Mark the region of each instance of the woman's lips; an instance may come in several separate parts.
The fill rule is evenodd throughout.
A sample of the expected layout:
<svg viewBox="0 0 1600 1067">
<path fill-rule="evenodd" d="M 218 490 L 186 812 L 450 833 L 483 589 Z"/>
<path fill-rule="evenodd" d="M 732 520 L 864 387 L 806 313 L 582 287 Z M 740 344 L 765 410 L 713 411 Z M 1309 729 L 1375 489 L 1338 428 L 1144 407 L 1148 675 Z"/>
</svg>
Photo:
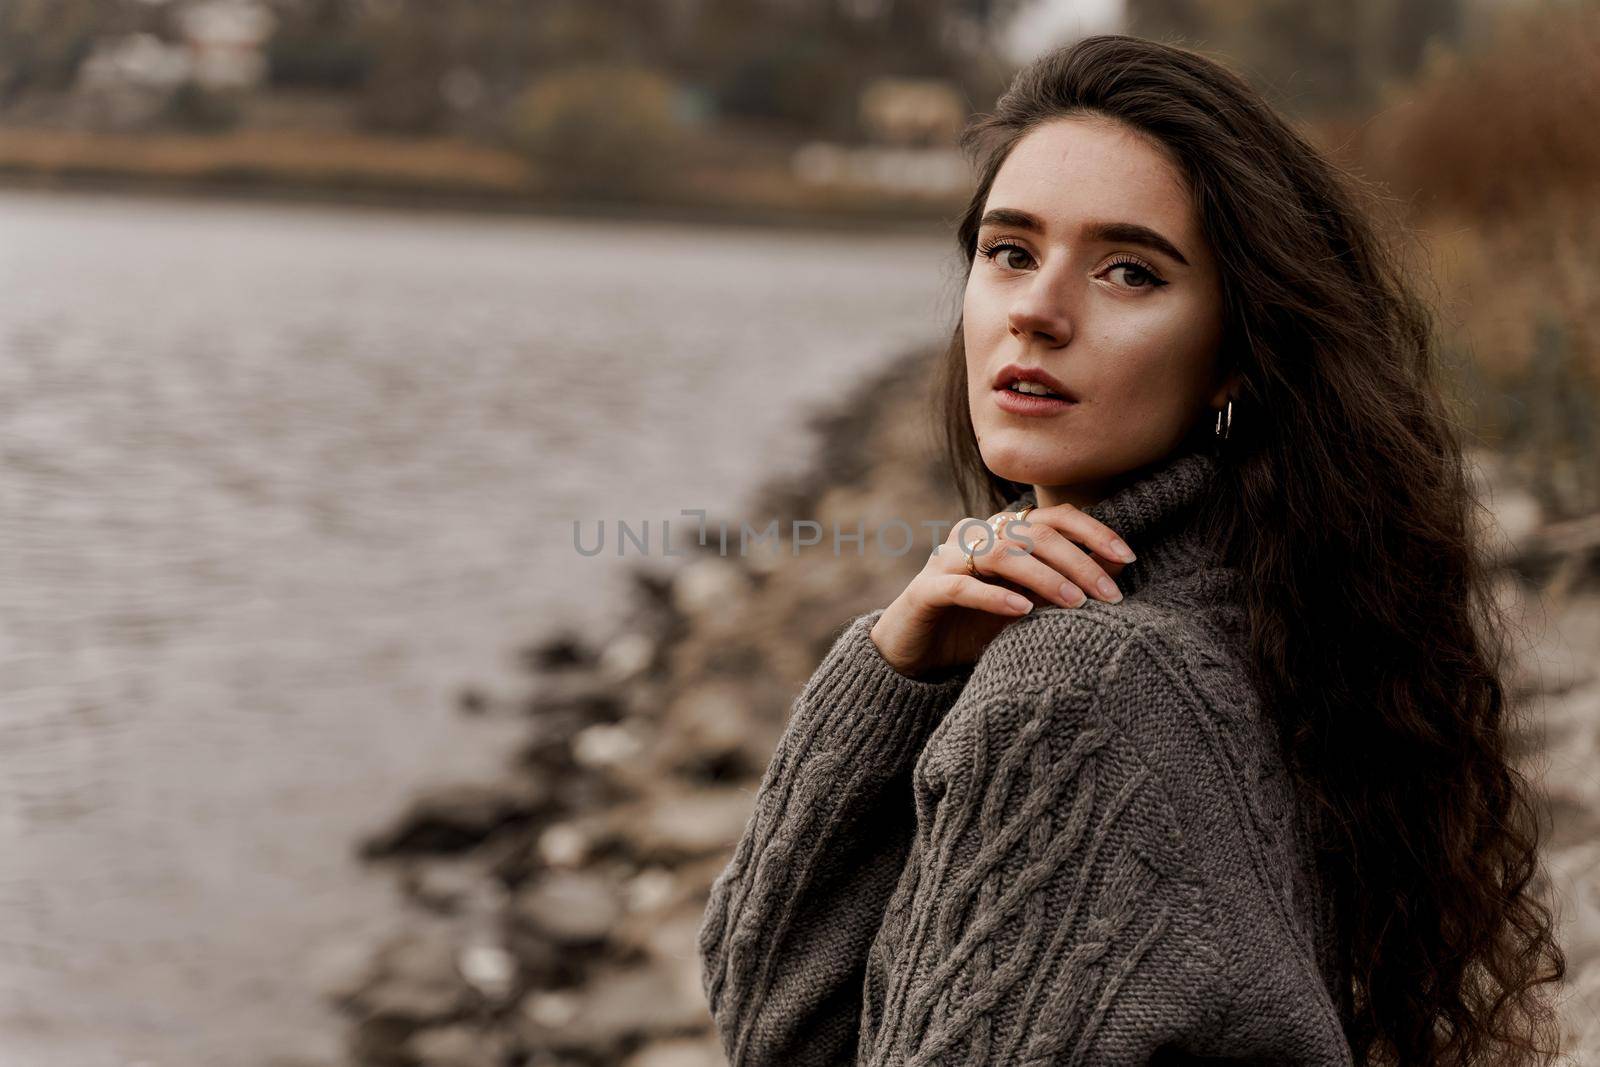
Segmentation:
<svg viewBox="0 0 1600 1067">
<path fill-rule="evenodd" d="M 1046 416 L 1059 414 L 1074 406 L 1074 402 L 1057 397 L 1048 397 L 1022 393 L 1006 388 L 993 390 L 997 406 L 1010 413 L 1027 416 Z"/>
</svg>

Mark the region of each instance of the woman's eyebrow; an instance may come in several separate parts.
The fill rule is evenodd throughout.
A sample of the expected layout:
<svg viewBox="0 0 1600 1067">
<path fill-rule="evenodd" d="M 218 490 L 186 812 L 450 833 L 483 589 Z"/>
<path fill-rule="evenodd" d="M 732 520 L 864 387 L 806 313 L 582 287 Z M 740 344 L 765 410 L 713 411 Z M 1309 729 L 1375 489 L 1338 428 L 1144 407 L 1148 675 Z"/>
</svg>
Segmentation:
<svg viewBox="0 0 1600 1067">
<path fill-rule="evenodd" d="M 1185 266 L 1190 264 L 1173 243 L 1158 232 L 1144 225 L 1130 222 L 1095 222 L 1084 226 L 1085 238 L 1095 241 L 1131 244 L 1142 246 L 1162 254 Z M 995 208 L 984 214 L 979 227 L 992 225 L 1015 228 L 1035 233 L 1043 233 L 1045 228 L 1037 217 L 1027 212 L 1009 208 Z"/>
</svg>

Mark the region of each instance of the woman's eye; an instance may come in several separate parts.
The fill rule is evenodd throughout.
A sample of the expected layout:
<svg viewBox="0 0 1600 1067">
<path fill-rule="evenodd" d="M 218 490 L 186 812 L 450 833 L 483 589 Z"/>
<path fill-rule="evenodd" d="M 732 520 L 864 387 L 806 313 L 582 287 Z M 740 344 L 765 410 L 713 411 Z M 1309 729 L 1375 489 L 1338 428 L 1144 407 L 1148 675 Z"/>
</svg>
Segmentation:
<svg viewBox="0 0 1600 1067">
<path fill-rule="evenodd" d="M 1028 258 L 1026 252 L 1014 246 L 1010 246 L 1001 250 L 1000 255 L 1003 257 L 1010 257 L 1012 253 L 1019 253 L 1022 257 Z M 1015 269 L 1025 269 L 1023 263 L 1006 258 L 1004 264 Z"/>
<path fill-rule="evenodd" d="M 1026 261 L 1032 261 L 1026 250 L 1014 244 L 1006 243 L 998 243 L 982 250 L 981 254 L 992 261 L 996 261 L 1003 267 L 1017 270 L 1026 269 Z M 1026 258 L 1024 262 L 1011 258 L 1011 253 L 1017 253 Z"/>
<path fill-rule="evenodd" d="M 1114 264 L 1107 269 L 1107 273 L 1118 270 L 1125 271 L 1122 284 L 1130 288 L 1151 288 L 1166 284 L 1152 272 L 1138 264 L 1124 262 Z"/>
</svg>

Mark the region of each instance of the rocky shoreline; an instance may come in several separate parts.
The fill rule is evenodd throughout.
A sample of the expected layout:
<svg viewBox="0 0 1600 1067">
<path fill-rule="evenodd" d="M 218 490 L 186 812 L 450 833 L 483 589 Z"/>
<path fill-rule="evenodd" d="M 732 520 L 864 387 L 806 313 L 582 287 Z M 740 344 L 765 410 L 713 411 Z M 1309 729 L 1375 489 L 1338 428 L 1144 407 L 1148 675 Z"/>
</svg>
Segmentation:
<svg viewBox="0 0 1600 1067">
<path fill-rule="evenodd" d="M 464 717 L 509 716 L 527 722 L 526 734 L 500 777 L 426 792 L 359 846 L 363 860 L 391 874 L 407 905 L 405 932 L 362 950 L 319 991 L 348 1022 L 347 1062 L 360 1067 L 544 1067 L 615 1064 L 631 1067 L 712 1067 L 723 1062 L 701 992 L 696 935 L 709 887 L 744 827 L 763 771 L 782 733 L 793 698 L 848 618 L 894 599 L 927 557 L 926 532 L 899 558 L 826 547 L 722 555 L 716 539 L 668 572 L 635 565 L 633 610 L 627 628 L 597 643 L 575 633 L 548 633 L 526 649 L 527 688 L 515 693 L 462 692 Z M 1567 1053 L 1577 1063 L 1600 1057 L 1600 763 L 1600 545 L 1592 520 L 1546 525 L 1533 498 L 1502 481 L 1501 464 L 1483 456 L 1500 530 L 1501 585 L 1527 629 L 1514 689 L 1527 718 L 1517 745 L 1531 772 L 1547 781 L 1552 828 L 1547 864 L 1561 899 L 1570 967 Z M 912 350 L 817 423 L 819 450 L 807 475 L 765 487 L 752 513 L 781 524 L 803 517 L 850 531 L 863 518 L 869 531 L 888 518 L 947 518 L 960 510 L 935 458 L 930 396 L 903 383 L 926 380 L 934 352 Z"/>
</svg>

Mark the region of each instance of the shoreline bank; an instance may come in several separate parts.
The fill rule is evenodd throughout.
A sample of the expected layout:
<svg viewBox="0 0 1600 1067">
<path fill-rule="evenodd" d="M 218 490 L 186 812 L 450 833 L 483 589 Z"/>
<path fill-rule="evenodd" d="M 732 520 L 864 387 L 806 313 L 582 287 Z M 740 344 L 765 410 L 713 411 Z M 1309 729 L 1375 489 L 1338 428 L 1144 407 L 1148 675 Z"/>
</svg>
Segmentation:
<svg viewBox="0 0 1600 1067">
<path fill-rule="evenodd" d="M 169 134 L 138 137 L 7 128 L 0 146 L 0 188 L 141 196 L 308 203 L 421 211 L 542 217 L 611 218 L 623 221 L 903 232 L 946 232 L 963 205 L 950 196 L 914 195 L 861 184 L 816 185 L 799 180 L 780 156 L 767 155 L 740 163 L 706 161 L 690 169 L 669 171 L 645 187 L 579 195 L 523 158 L 504 149 L 448 138 L 413 140 L 259 130 L 206 136 Z"/>
</svg>

